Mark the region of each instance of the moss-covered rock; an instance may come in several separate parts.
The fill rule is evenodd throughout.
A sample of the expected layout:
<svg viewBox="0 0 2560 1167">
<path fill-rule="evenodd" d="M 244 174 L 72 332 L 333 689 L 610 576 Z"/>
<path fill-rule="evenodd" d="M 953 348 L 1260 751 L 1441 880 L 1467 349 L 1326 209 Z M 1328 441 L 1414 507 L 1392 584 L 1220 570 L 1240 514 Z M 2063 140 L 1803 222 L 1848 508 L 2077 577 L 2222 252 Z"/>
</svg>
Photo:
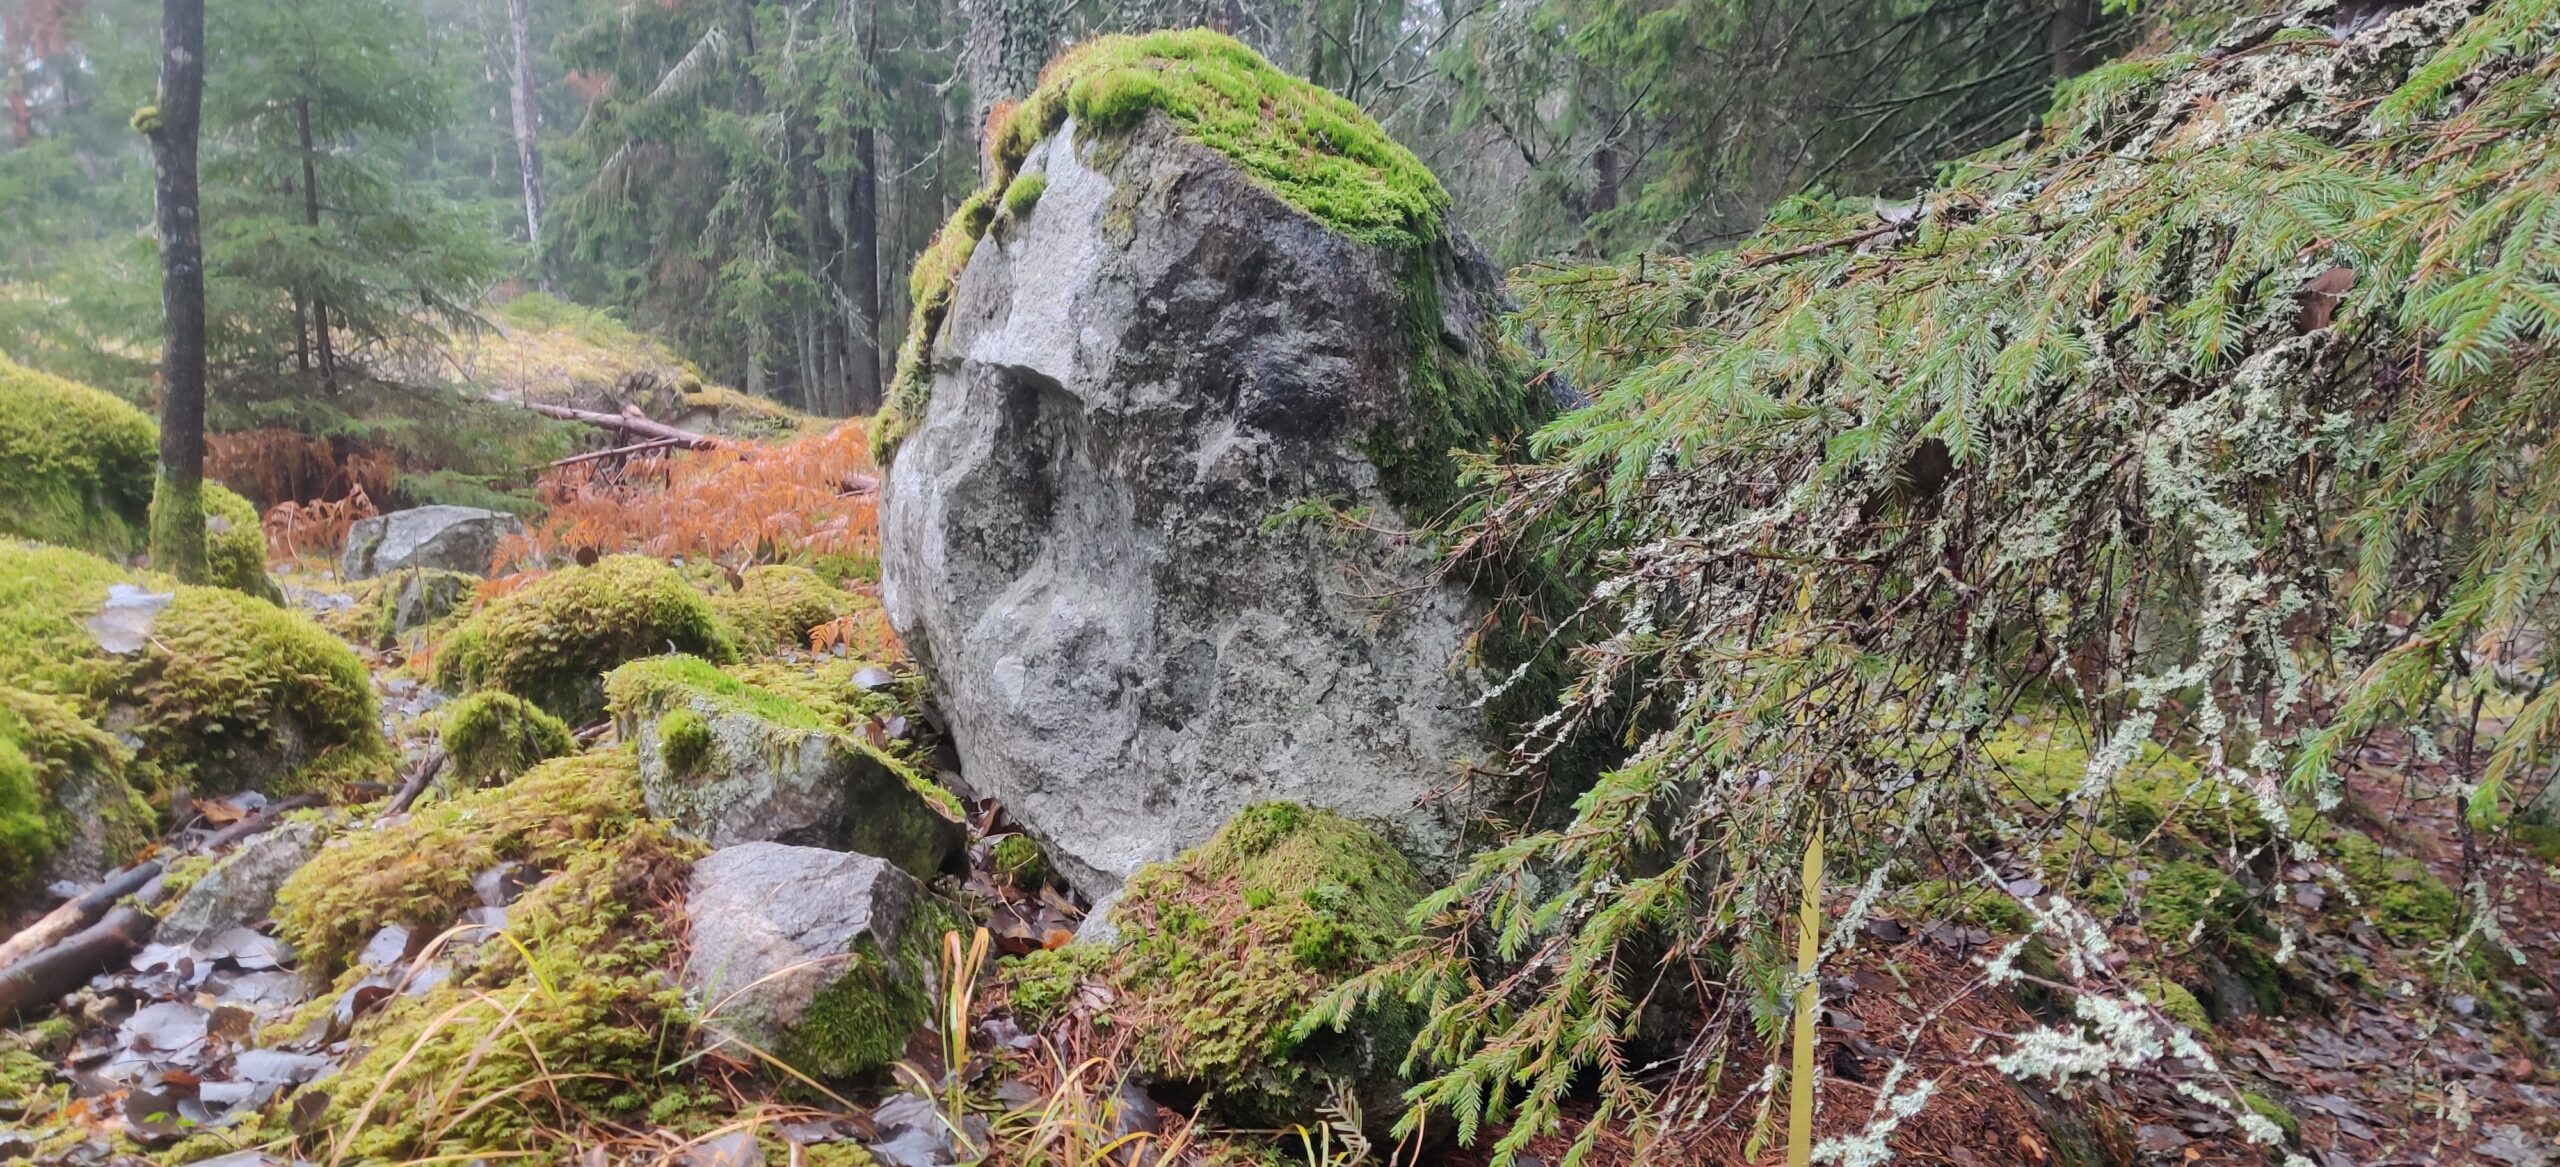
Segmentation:
<svg viewBox="0 0 2560 1167">
<path fill-rule="evenodd" d="M 685 897 L 694 949 L 685 971 L 686 983 L 706 1004 L 705 1024 L 715 1032 L 753 1044 L 807 1073 L 834 1079 L 868 1075 L 898 1058 L 931 1017 L 936 956 L 945 932 L 961 926 L 959 914 L 927 893 L 923 884 L 880 857 L 757 841 L 716 851 L 696 865 Z"/>
<path fill-rule="evenodd" d="M 139 410 L 101 391 L 0 360 L 0 534 L 82 549 L 118 558 L 140 551 L 145 540 L 158 438 L 156 428 Z"/>
<path fill-rule="evenodd" d="M 649 818 L 640 794 L 637 761 L 627 748 L 554 759 L 535 766 L 509 784 L 431 803 L 392 824 L 336 838 L 287 882 L 276 896 L 279 930 L 308 966 L 331 976 L 383 925 L 398 924 L 433 934 L 475 903 L 471 878 L 503 861 L 517 861 L 537 871 L 562 871 L 574 860 L 640 836 Z"/>
<path fill-rule="evenodd" d="M 433 627 L 468 610 L 482 580 L 472 574 L 431 568 L 407 568 L 357 582 L 350 590 L 352 603 L 346 608 L 323 616 L 323 623 L 352 642 L 379 648 L 390 648 L 406 634 Z"/>
<path fill-rule="evenodd" d="M 157 836 L 158 816 L 131 780 L 132 751 L 84 717 L 71 701 L 0 684 L 0 909 L 54 881 L 91 882 L 139 852 Z"/>
<path fill-rule="evenodd" d="M 208 583 L 236 590 L 280 605 L 284 601 L 281 590 L 267 573 L 266 542 L 260 515 L 250 501 L 219 483 L 207 482 L 204 487 L 203 506 L 206 513 L 207 534 L 206 543 Z"/>
<path fill-rule="evenodd" d="M 2442 945 L 2452 940 L 2462 925 L 2462 905 L 2458 894 L 2420 860 L 2390 850 L 2363 832 L 2339 827 L 2324 844 L 2323 850 L 2331 855 L 2358 902 L 2357 910 L 2392 943 L 2405 946 Z"/>
<path fill-rule="evenodd" d="M 1404 919 L 1426 888 L 1415 867 L 1371 829 L 1333 813 L 1279 802 L 1248 807 L 1207 843 L 1168 863 L 1150 866 L 1128 881 L 1114 916 L 1121 938 L 1108 970 L 1136 1039 L 1135 1053 L 1148 1074 L 1189 1084 L 1235 1119 L 1255 1125 L 1282 1125 L 1314 1116 L 1336 1079 L 1356 1083 L 1374 1115 L 1392 1115 L 1401 1088 L 1394 1069 L 1405 1053 L 1414 1019 L 1390 1004 L 1357 1025 L 1298 1033 L 1304 1009 L 1325 991 L 1386 957 L 1410 934 Z"/>
<path fill-rule="evenodd" d="M 0 682 L 65 700 L 79 717 L 138 741 L 143 785 L 164 787 L 182 780 L 199 791 L 257 789 L 273 793 L 383 777 L 391 761 L 376 721 L 371 681 L 349 647 L 304 616 L 224 588 L 185 586 L 148 572 L 132 572 L 78 550 L 0 544 Z M 129 653 L 108 652 L 90 628 L 117 584 L 135 587 L 137 596 L 166 597 L 118 612 L 143 634 Z"/>
<path fill-rule="evenodd" d="M 679 832 L 718 847 L 761 840 L 847 849 L 887 859 L 921 878 L 929 878 L 953 858 L 966 837 L 957 800 L 913 769 L 786 693 L 744 681 L 697 657 L 669 656 L 630 662 L 609 675 L 607 686 L 618 732 L 639 751 L 643 791 L 652 812 L 670 820 Z"/>
<path fill-rule="evenodd" d="M 740 648 L 753 652 L 769 652 L 777 648 L 806 648 L 811 629 L 866 609 L 875 608 L 877 604 L 829 584 L 808 569 L 793 565 L 765 565 L 746 568 L 736 589 L 715 594 L 713 603 L 734 630 Z"/>
<path fill-rule="evenodd" d="M 1465 362 L 1438 361 L 1440 258 L 1425 254 L 1446 240 L 1447 193 L 1427 168 L 1354 104 L 1312 83 L 1287 74 L 1232 37 L 1202 29 L 1094 38 L 1065 53 L 1044 70 L 1040 86 L 1008 114 L 993 136 L 993 167 L 986 185 L 965 199 L 910 273 L 912 320 L 877 431 L 885 458 L 920 420 L 928 391 L 926 365 L 954 284 L 1000 208 L 1014 220 L 1028 215 L 1046 189 L 1046 177 L 1021 171 L 1034 146 L 1073 118 L 1080 135 L 1095 141 L 1112 141 L 1159 117 L 1179 135 L 1224 157 L 1288 204 L 1341 235 L 1410 259 L 1407 294 L 1415 362 L 1433 406 L 1464 424 L 1423 426 L 1427 433 L 1382 436 L 1379 452 L 1437 460 L 1423 477 L 1440 485 L 1447 451 L 1490 433 L 1518 430 L 1525 413 L 1508 386 L 1473 385 Z M 1488 405 L 1503 418 L 1478 417 Z"/>
<path fill-rule="evenodd" d="M 455 777 L 468 786 L 501 785 L 544 761 L 576 752 L 576 743 L 567 725 L 539 707 L 503 691 L 485 690 L 462 697 L 440 711 L 439 738 Z"/>
<path fill-rule="evenodd" d="M 142 551 L 147 540 L 158 444 L 157 426 L 140 410 L 104 392 L 68 380 L 28 370 L 0 358 L 0 534 L 89 551 L 118 561 Z M 207 581 L 279 603 L 282 595 L 266 574 L 264 535 L 256 508 L 238 494 L 209 481 L 201 499 L 207 526 Z"/>
<path fill-rule="evenodd" d="M 564 568 L 486 604 L 455 630 L 438 649 L 430 672 L 437 686 L 450 690 L 497 688 L 519 695 L 571 723 L 584 725 L 605 713 L 604 674 L 624 662 L 673 650 L 724 662 L 736 658 L 735 644 L 709 600 L 663 561 L 628 555 L 603 558 L 592 566 Z"/>
</svg>

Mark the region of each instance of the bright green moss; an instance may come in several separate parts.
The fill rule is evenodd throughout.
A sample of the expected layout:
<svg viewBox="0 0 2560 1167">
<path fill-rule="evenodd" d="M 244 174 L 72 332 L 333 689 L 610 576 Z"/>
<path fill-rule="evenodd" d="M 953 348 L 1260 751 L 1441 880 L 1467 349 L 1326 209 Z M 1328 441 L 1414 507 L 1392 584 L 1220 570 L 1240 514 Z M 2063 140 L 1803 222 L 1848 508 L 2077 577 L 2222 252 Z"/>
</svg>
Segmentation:
<svg viewBox="0 0 2560 1167">
<path fill-rule="evenodd" d="M 1005 876 L 1019 888 L 1035 888 L 1045 881 L 1048 875 L 1048 866 L 1039 846 L 1027 835 L 1018 833 L 1004 836 L 990 850 L 989 861 L 993 870 Z"/>
<path fill-rule="evenodd" d="M 673 650 L 725 661 L 736 657 L 736 646 L 708 599 L 662 561 L 627 555 L 607 557 L 590 567 L 566 567 L 487 604 L 456 629 L 438 651 L 431 666 L 434 683 L 449 691 L 493 687 L 517 694 L 576 725 L 598 720 L 606 708 L 602 675 L 624 662 Z"/>
<path fill-rule="evenodd" d="M 89 551 L 118 561 L 144 550 L 151 516 L 158 444 L 157 426 L 140 410 L 104 392 L 71 381 L 28 370 L 0 359 L 0 534 Z M 207 524 L 207 582 L 281 603 L 281 594 L 265 573 L 265 543 L 258 513 L 246 499 L 214 482 L 203 485 L 199 506 Z"/>
<path fill-rule="evenodd" d="M 1007 215 L 1017 220 L 1026 218 L 1033 210 L 1046 187 L 1046 175 L 1038 173 L 1019 174 L 1005 189 L 1002 204 Z"/>
<path fill-rule="evenodd" d="M 391 760 L 376 723 L 373 690 L 363 667 L 346 645 L 305 617 L 228 589 L 180 585 L 151 573 L 128 572 L 94 556 L 59 548 L 0 544 L 0 672 L 30 691 L 64 698 L 81 718 L 96 720 L 110 701 L 132 709 L 119 723 L 142 743 L 140 754 L 162 787 L 182 781 L 204 791 L 254 788 L 272 792 L 382 777 Z M 105 653 L 87 626 L 119 582 L 173 597 L 153 620 L 141 651 L 123 656 Z"/>
<path fill-rule="evenodd" d="M 216 482 L 204 485 L 203 507 L 206 517 L 207 582 L 281 605 L 283 594 L 267 573 L 266 544 L 260 516 L 250 501 Z"/>
<path fill-rule="evenodd" d="M 677 773 L 698 772 L 710 756 L 712 741 L 709 724 L 691 708 L 675 708 L 660 716 L 657 722 L 659 742 L 664 750 L 668 766 Z"/>
<path fill-rule="evenodd" d="M 2164 976 L 2153 975 L 2141 979 L 2136 986 L 2139 992 L 2172 1019 L 2200 1036 L 2210 1036 L 2214 1031 L 2210 1015 L 2193 993 L 2184 986 Z"/>
<path fill-rule="evenodd" d="M 545 760 L 576 752 L 576 743 L 566 724 L 529 702 L 503 691 L 483 690 L 458 699 L 442 711 L 438 737 L 456 777 L 471 787 L 504 784 Z"/>
<path fill-rule="evenodd" d="M 49 801 L 40 787 L 34 765 L 8 723 L 0 720 L 0 871 L 32 874 L 43 860 L 49 857 L 58 842 L 48 811 Z"/>
<path fill-rule="evenodd" d="M 966 812 L 955 794 L 924 776 L 910 759 L 872 745 L 862 732 L 871 718 L 893 714 L 900 705 L 897 696 L 870 692 L 852 683 L 855 662 L 748 664 L 725 670 L 699 658 L 679 654 L 635 660 L 616 669 L 605 680 L 609 708 L 628 737 L 643 718 L 661 718 L 681 704 L 698 713 L 732 710 L 783 729 L 832 734 L 848 749 L 875 758 L 951 822 L 966 821 Z M 711 735 L 705 725 L 698 747 L 708 753 Z M 679 770 L 687 769 L 671 753 L 669 763 Z"/>
<path fill-rule="evenodd" d="M 2328 842 L 2335 861 L 2373 926 L 2396 945 L 2441 944 L 2450 941 L 2461 927 L 2462 907 L 2456 892 L 2419 860 L 2388 852 L 2370 836 L 2356 830 L 2340 828 Z"/>
<path fill-rule="evenodd" d="M 0 534 L 84 549 L 120 559 L 143 549 L 157 453 L 157 428 L 137 409 L 99 390 L 0 361 Z"/>
<path fill-rule="evenodd" d="M 2534 822 L 2517 823 L 2512 829 L 2512 836 L 2518 846 L 2542 863 L 2560 865 L 2560 825 Z"/>
<path fill-rule="evenodd" d="M 462 954 L 456 979 L 420 996 L 397 996 L 355 1030 L 357 1054 L 331 1082 L 326 1113 L 300 1147 L 306 1151 L 343 1150 L 353 1162 L 382 1162 L 505 1151 L 558 1151 L 563 1127 L 638 1121 L 654 1101 L 685 1089 L 675 1075 L 686 1058 L 691 1022 L 681 993 L 664 970 L 676 947 L 659 906 L 685 875 L 685 850 L 652 819 L 623 816 L 573 850 L 544 857 L 550 874 L 509 908 L 505 940 Z"/>
<path fill-rule="evenodd" d="M 1017 1022 L 1027 1030 L 1038 1030 L 1056 1017 L 1084 980 L 1105 974 L 1111 951 L 1096 944 L 1071 944 L 1060 948 L 1039 950 L 1001 962 L 1000 977 L 1007 989 L 1007 1000 Z"/>
<path fill-rule="evenodd" d="M 712 602 L 729 623 L 742 650 L 768 652 L 776 648 L 807 648 L 809 630 L 865 608 L 865 600 L 825 582 L 809 569 L 792 565 L 766 565 L 747 568 L 737 589 L 716 592 Z"/>
<path fill-rule="evenodd" d="M 2174 859 L 2153 868 L 2148 879 L 2138 884 L 2142 930 L 2157 943 L 2172 950 L 2196 944 L 2208 944 L 2227 938 L 2254 920 L 2254 903 L 2246 890 L 2224 872 L 2201 863 Z"/>
<path fill-rule="evenodd" d="M 395 923 L 437 932 L 475 901 L 469 882 L 476 874 L 511 859 L 541 870 L 554 870 L 576 857 L 635 835 L 647 818 L 639 786 L 637 764 L 628 748 L 556 759 L 539 764 L 506 786 L 470 792 L 428 805 L 397 822 L 335 840 L 288 880 L 279 893 L 275 915 L 281 932 L 309 966 L 333 975 L 382 925 Z"/>
<path fill-rule="evenodd" d="M 1276 803 L 1247 808 L 1206 844 L 1169 863 L 1148 866 L 1128 881 L 1115 917 L 1123 938 L 1110 970 L 1137 1038 L 1136 1055 L 1148 1072 L 1196 1084 L 1233 1115 L 1256 1123 L 1289 1121 L 1312 1113 L 1336 1076 L 1380 1083 L 1404 1052 L 1396 1034 L 1408 1032 L 1412 1018 L 1371 1016 L 1354 1035 L 1327 1029 L 1299 1033 L 1304 1006 L 1340 981 L 1384 958 L 1409 934 L 1404 918 L 1425 888 L 1415 868 L 1374 832 L 1332 812 Z"/>
<path fill-rule="evenodd" d="M 2288 1141 L 2298 1140 L 2300 1136 L 2299 1120 L 2290 1110 L 2263 1095 L 2252 1092 L 2243 1092 L 2239 1096 L 2241 1102 L 2256 1114 L 2269 1120 L 2282 1130 Z"/>
<path fill-rule="evenodd" d="M 814 998 L 778 1052 L 785 1061 L 807 1072 L 838 1079 L 860 1076 L 888 1066 L 902 1055 L 910 1038 L 926 1025 L 932 1014 L 932 1002 L 923 989 L 930 958 L 918 965 L 909 953 L 907 968 L 896 967 L 865 940 L 848 959 L 845 974 Z"/>
<path fill-rule="evenodd" d="M 2175 853 L 2255 849 L 2270 839 L 2269 827 L 2257 808 L 2228 786 L 2208 780 L 2191 760 L 2149 742 L 2100 795 L 2097 825 L 2115 839 L 2131 845 L 2149 845 Z M 2060 806 L 2083 785 L 2090 761 L 2089 745 L 2077 728 L 2056 718 L 2009 725 L 1983 741 L 1980 749 L 1994 767 L 1994 779 L 2043 810 Z"/>
</svg>

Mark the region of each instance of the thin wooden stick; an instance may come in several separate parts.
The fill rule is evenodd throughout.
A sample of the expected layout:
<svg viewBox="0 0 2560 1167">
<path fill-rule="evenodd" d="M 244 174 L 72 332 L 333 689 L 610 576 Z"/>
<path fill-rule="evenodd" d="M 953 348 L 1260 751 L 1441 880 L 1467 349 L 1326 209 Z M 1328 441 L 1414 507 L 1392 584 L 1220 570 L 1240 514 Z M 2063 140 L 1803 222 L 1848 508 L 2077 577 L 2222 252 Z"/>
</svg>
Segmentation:
<svg viewBox="0 0 2560 1167">
<path fill-rule="evenodd" d="M 671 438 L 658 438 L 650 441 L 580 454 L 553 461 L 549 465 L 555 468 L 592 461 L 684 445 L 680 440 Z"/>
</svg>

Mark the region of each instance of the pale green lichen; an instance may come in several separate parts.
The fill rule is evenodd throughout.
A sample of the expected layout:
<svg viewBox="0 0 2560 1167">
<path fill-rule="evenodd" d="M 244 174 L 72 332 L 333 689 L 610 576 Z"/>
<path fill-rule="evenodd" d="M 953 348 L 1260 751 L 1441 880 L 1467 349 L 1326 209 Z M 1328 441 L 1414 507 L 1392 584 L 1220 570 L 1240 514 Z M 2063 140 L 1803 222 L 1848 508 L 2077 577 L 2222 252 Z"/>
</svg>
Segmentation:
<svg viewBox="0 0 2560 1167">
<path fill-rule="evenodd" d="M 489 603 L 460 625 L 438 648 L 430 671 L 435 684 L 450 691 L 487 687 L 513 692 L 576 725 L 598 720 L 606 708 L 602 675 L 624 662 L 673 650 L 725 661 L 736 657 L 735 643 L 707 598 L 662 561 L 627 555 L 606 557 L 590 567 L 566 567 Z"/>
<path fill-rule="evenodd" d="M 485 690 L 462 697 L 440 711 L 439 739 L 455 776 L 470 787 L 504 784 L 545 760 L 574 753 L 577 745 L 567 725 L 532 703 L 503 691 Z"/>
</svg>

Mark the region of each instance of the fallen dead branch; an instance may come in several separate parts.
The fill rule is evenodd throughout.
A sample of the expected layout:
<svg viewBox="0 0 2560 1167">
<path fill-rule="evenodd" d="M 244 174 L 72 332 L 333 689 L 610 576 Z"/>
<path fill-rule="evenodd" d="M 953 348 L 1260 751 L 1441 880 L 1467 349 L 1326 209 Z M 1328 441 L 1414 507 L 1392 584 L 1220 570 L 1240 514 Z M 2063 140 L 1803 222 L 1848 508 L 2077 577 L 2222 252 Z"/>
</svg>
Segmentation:
<svg viewBox="0 0 2560 1167">
<path fill-rule="evenodd" d="M 98 922 L 45 950 L 0 969 L 0 1017 L 23 1018 L 39 1012 L 117 962 L 130 958 L 150 937 L 159 921 L 146 909 L 166 896 L 163 883 L 156 877 L 134 895 L 135 905 L 115 905 Z"/>
<path fill-rule="evenodd" d="M 146 861 L 114 871 L 96 885 L 64 902 L 33 924 L 0 943 L 0 968 L 6 968 L 96 923 L 118 901 L 137 892 L 162 873 L 163 865 L 156 861 Z"/>
<path fill-rule="evenodd" d="M 633 412 L 605 413 L 545 403 L 520 401 L 513 404 L 545 416 L 584 423 L 688 449 L 707 450 L 720 444 L 717 439 L 689 432 Z"/>
</svg>

